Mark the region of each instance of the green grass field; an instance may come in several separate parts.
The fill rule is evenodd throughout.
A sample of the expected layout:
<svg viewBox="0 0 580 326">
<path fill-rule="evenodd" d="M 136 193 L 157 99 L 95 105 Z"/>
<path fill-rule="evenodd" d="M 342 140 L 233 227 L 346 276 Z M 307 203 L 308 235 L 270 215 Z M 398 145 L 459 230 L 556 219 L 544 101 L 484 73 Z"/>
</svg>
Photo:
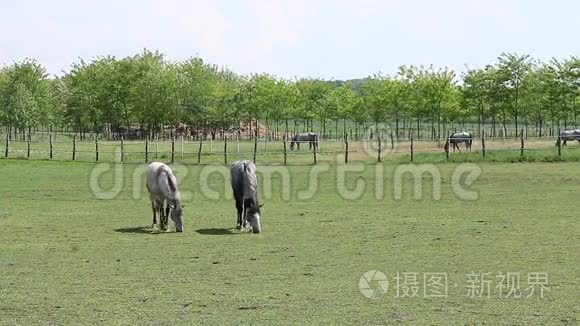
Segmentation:
<svg viewBox="0 0 580 326">
<path fill-rule="evenodd" d="M 364 164 L 363 171 L 347 173 L 346 186 L 352 190 L 358 180 L 365 180 L 364 195 L 351 201 L 338 195 L 336 166 L 318 176 L 317 189 L 311 198 L 299 200 L 299 193 L 310 185 L 312 166 L 289 166 L 291 201 L 281 198 L 282 183 L 275 175 L 272 180 L 272 196 L 263 195 L 263 233 L 256 235 L 235 230 L 235 208 L 231 198 L 208 199 L 200 192 L 200 175 L 212 166 L 188 166 L 179 184 L 185 195 L 185 233 L 158 233 L 145 227 L 151 223 L 151 212 L 144 187 L 138 187 L 142 165 L 123 164 L 121 192 L 111 200 L 98 199 L 89 186 L 94 163 L 11 160 L 0 160 L 0 325 L 118 324 L 123 325 L 226 324 L 492 324 L 577 325 L 578 319 L 579 232 L 577 199 L 580 188 L 580 169 L 577 163 L 479 163 L 483 173 L 469 188 L 478 192 L 478 200 L 462 201 L 455 195 L 451 176 L 458 163 L 436 164 L 441 173 L 441 198 L 435 201 L 430 195 L 430 179 L 425 181 L 422 200 L 414 200 L 411 176 L 403 178 L 403 199 L 395 199 L 394 161 L 384 165 L 384 196 L 377 197 L 376 164 Z M 549 276 L 548 290 L 541 299 L 538 290 L 530 297 L 515 298 L 496 286 L 499 273 L 520 273 L 519 291 L 524 292 L 529 272 L 543 272 Z M 361 276 L 372 269 L 387 274 L 389 290 L 375 300 L 364 297 L 358 289 Z M 469 272 L 489 273 L 492 281 L 489 297 L 467 298 Z M 426 298 L 423 275 L 436 272 L 448 276 L 447 296 L 439 298 Z M 396 273 L 418 273 L 419 298 L 397 297 Z M 209 177 L 210 188 L 223 194 L 231 191 L 218 174 Z M 113 173 L 107 173 L 98 182 L 104 189 L 113 184 Z M 260 176 L 261 185 L 271 179 Z"/>
</svg>

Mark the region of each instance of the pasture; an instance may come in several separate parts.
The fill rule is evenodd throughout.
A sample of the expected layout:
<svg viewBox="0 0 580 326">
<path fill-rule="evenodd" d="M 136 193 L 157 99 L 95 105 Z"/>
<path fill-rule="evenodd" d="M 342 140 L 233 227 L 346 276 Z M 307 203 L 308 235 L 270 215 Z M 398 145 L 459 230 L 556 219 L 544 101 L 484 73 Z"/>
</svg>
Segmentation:
<svg viewBox="0 0 580 326">
<path fill-rule="evenodd" d="M 190 165 L 180 183 L 181 190 L 190 194 L 185 201 L 185 233 L 159 233 L 146 227 L 151 223 L 151 211 L 144 187 L 135 187 L 135 169 L 143 169 L 143 165 L 129 164 L 122 165 L 122 189 L 113 199 L 98 199 L 90 189 L 90 175 L 96 163 L 13 160 L 0 160 L 0 325 L 67 324 L 148 324 L 161 325 L 209 323 L 214 324 L 397 324 L 578 324 L 579 227 L 577 214 L 580 171 L 577 163 L 480 163 L 482 174 L 469 189 L 478 191 L 478 200 L 459 200 L 452 189 L 451 175 L 458 164 L 436 164 L 441 173 L 441 198 L 437 201 L 430 196 L 431 179 L 425 180 L 422 200 L 414 200 L 411 176 L 403 178 L 403 199 L 395 199 L 393 171 L 398 167 L 392 161 L 383 165 L 384 178 L 376 179 L 376 164 L 363 164 L 363 171 L 349 172 L 345 178 L 348 190 L 362 177 L 365 183 L 363 195 L 353 200 L 342 198 L 337 191 L 337 173 L 334 166 L 318 175 L 316 192 L 308 199 L 298 199 L 299 193 L 310 185 L 312 166 L 290 166 L 290 201 L 281 197 L 282 182 L 272 175 L 272 197 L 263 199 L 263 234 L 256 235 L 235 230 L 235 207 L 230 197 L 207 198 L 200 191 L 200 176 L 207 167 Z M 521 273 L 519 288 L 523 293 L 529 272 L 545 272 L 549 277 L 549 289 L 541 299 L 539 293 L 518 299 L 495 287 L 497 273 Z M 358 289 L 361 276 L 372 269 L 386 273 L 391 286 L 377 301 L 364 297 Z M 435 272 L 447 274 L 449 291 L 445 297 L 429 298 L 423 297 L 423 274 Z M 396 297 L 395 273 L 417 272 L 420 290 L 418 298 Z M 468 276 L 469 272 L 490 273 L 493 282 L 489 297 L 468 298 Z M 220 194 L 232 192 L 219 176 L 210 178 L 209 186 Z M 103 189 L 113 185 L 113 172 L 98 180 Z M 377 180 L 382 180 L 385 194 L 377 200 Z"/>
</svg>

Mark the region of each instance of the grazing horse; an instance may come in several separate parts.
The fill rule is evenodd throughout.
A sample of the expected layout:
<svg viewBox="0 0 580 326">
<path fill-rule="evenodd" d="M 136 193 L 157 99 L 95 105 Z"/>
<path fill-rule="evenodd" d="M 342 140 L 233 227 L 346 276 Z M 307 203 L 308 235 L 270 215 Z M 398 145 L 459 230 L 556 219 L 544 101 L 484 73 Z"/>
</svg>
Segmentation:
<svg viewBox="0 0 580 326">
<path fill-rule="evenodd" d="M 256 167 L 253 162 L 246 160 L 236 161 L 231 165 L 231 184 L 234 196 L 237 213 L 237 229 L 245 229 L 248 222 L 252 229 L 253 233 L 261 233 L 260 210 L 261 205 L 258 202 Z"/>
<path fill-rule="evenodd" d="M 171 169 L 166 164 L 159 162 L 152 162 L 147 166 L 146 175 L 146 186 L 149 193 L 153 212 L 153 228 L 157 224 L 156 217 L 158 214 L 160 221 L 160 229 L 166 232 L 168 225 L 169 214 L 175 226 L 176 232 L 183 232 L 183 209 L 181 204 L 180 193 L 177 186 L 176 178 Z"/>
<path fill-rule="evenodd" d="M 572 141 L 577 140 L 579 144 L 580 142 L 580 129 L 575 129 L 577 130 L 566 130 L 561 132 L 560 135 L 560 139 L 562 143 L 563 146 L 567 146 L 567 141 Z M 556 146 L 558 145 L 556 141 Z"/>
<path fill-rule="evenodd" d="M 453 147 L 453 151 L 454 153 L 456 148 L 460 152 L 460 149 L 458 143 L 465 143 L 466 150 L 471 150 L 472 147 L 473 135 L 467 132 L 456 132 L 449 136 L 448 140 L 446 143 L 445 148 L 447 152 L 449 144 L 450 143 L 451 143 Z"/>
<path fill-rule="evenodd" d="M 312 149 L 313 145 L 315 150 L 318 148 L 319 134 L 317 133 L 307 132 L 309 133 L 303 133 L 295 134 L 291 139 L 290 149 L 293 150 L 294 148 L 294 143 L 295 145 L 296 143 L 298 151 L 300 148 L 300 143 L 303 142 L 309 142 L 309 149 Z"/>
</svg>

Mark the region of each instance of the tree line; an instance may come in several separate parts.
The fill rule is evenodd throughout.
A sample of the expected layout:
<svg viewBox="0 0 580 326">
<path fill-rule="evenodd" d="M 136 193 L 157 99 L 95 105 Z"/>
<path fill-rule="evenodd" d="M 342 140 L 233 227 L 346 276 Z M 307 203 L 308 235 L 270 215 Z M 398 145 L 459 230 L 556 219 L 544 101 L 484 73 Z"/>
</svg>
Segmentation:
<svg viewBox="0 0 580 326">
<path fill-rule="evenodd" d="M 126 135 L 137 130 L 149 135 L 180 124 L 187 125 L 197 135 L 215 137 L 226 132 L 242 129 L 251 136 L 259 125 L 272 134 L 316 129 L 326 135 L 333 134 L 339 138 L 343 132 L 354 129 L 355 137 L 365 128 L 377 128 L 388 123 L 397 137 L 407 137 L 414 132 L 416 138 L 441 139 L 450 127 L 470 123 L 476 124 L 480 135 L 484 126 L 489 126 L 489 136 L 505 135 L 508 125 L 518 130 L 532 128 L 541 136 L 561 128 L 576 127 L 580 94 L 580 58 L 573 57 L 542 62 L 525 55 L 503 53 L 491 64 L 459 74 L 450 69 L 430 66 L 401 66 L 394 75 L 376 74 L 364 79 L 349 81 L 333 81 L 311 78 L 288 80 L 268 74 L 239 75 L 226 68 L 210 64 L 197 56 L 181 62 L 171 62 L 162 53 L 145 50 L 137 55 L 120 59 L 110 56 L 96 58 L 88 62 L 81 59 L 61 76 L 49 76 L 45 68 L 34 59 L 27 59 L 0 68 L 0 125 L 5 126 L 9 135 L 25 134 L 42 127 L 64 128 L 83 135 L 88 132 L 110 132 Z"/>
</svg>

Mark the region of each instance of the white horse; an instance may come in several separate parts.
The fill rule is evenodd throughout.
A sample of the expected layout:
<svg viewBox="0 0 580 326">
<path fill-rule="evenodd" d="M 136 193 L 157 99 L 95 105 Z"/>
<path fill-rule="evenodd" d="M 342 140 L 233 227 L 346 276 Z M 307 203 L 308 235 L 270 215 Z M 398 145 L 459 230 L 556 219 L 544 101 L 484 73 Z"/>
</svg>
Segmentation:
<svg viewBox="0 0 580 326">
<path fill-rule="evenodd" d="M 168 226 L 168 217 L 171 212 L 171 218 L 175 226 L 176 232 L 183 232 L 183 209 L 181 204 L 180 193 L 177 186 L 177 182 L 175 176 L 170 168 L 166 164 L 159 162 L 152 162 L 147 166 L 146 175 L 146 186 L 149 193 L 153 212 L 153 227 L 157 224 L 156 217 L 158 214 L 160 221 L 160 229 L 166 231 Z"/>
</svg>

